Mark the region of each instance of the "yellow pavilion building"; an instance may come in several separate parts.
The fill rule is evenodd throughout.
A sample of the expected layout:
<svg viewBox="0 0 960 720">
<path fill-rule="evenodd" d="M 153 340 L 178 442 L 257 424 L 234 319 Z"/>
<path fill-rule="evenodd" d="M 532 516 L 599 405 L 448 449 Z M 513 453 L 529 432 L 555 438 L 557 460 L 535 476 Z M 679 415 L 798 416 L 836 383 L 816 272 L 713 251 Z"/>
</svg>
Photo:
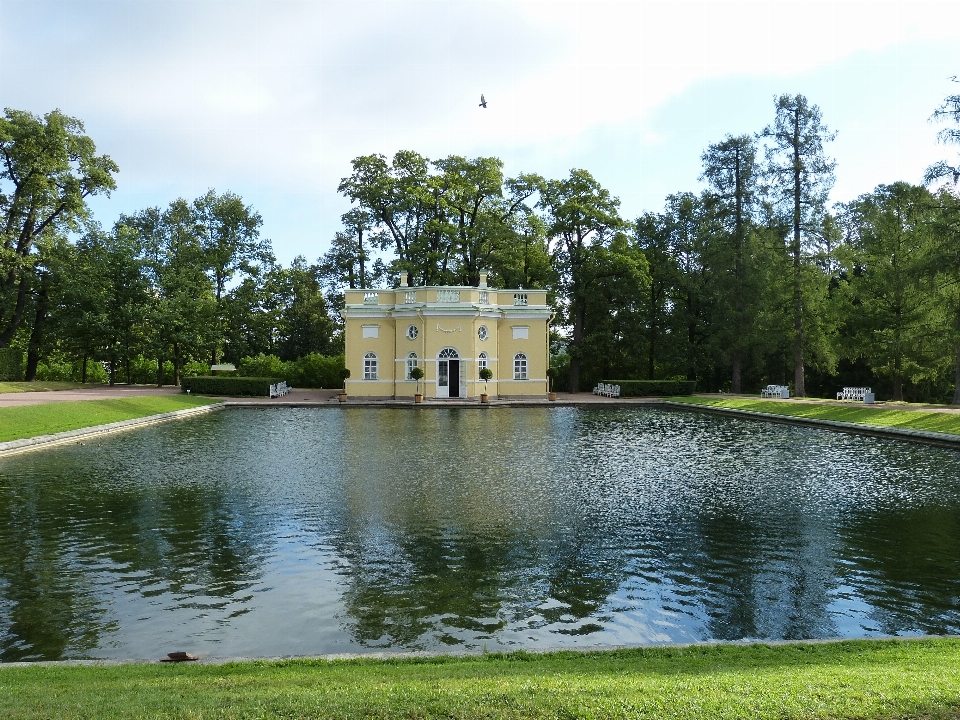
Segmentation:
<svg viewBox="0 0 960 720">
<path fill-rule="evenodd" d="M 371 398 L 413 398 L 419 385 L 409 374 L 414 367 L 422 367 L 425 373 L 419 389 L 427 398 L 473 398 L 484 392 L 504 398 L 542 397 L 547 391 L 549 325 L 552 315 L 545 290 L 506 290 L 487 287 L 487 273 L 481 273 L 479 286 L 408 286 L 406 273 L 401 274 L 400 288 L 385 290 L 346 290 L 343 316 L 345 327 L 345 363 L 351 374 L 345 385 L 348 395 Z M 479 374 L 482 367 L 490 368 L 494 376 L 485 386 Z"/>
</svg>

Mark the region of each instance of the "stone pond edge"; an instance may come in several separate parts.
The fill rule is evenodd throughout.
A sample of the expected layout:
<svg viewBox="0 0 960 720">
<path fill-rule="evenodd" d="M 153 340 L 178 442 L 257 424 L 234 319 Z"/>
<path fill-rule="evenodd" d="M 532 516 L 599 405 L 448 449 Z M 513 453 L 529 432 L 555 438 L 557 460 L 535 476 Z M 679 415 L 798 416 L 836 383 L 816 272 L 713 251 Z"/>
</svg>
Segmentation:
<svg viewBox="0 0 960 720">
<path fill-rule="evenodd" d="M 960 639 L 960 635 L 945 634 L 941 635 L 881 635 L 866 637 L 844 637 L 783 640 L 744 639 L 740 640 L 711 640 L 682 643 L 640 643 L 632 645 L 586 645 L 570 647 L 548 647 L 519 649 L 488 649 L 484 648 L 457 650 L 376 652 L 364 653 L 341 653 L 310 655 L 252 656 L 215 656 L 199 655 L 195 661 L 168 664 L 173 665 L 219 665 L 238 663 L 304 661 L 397 660 L 442 658 L 468 659 L 493 655 L 508 655 L 518 653 L 537 656 L 559 653 L 583 654 L 604 653 L 650 649 L 676 649 L 733 646 L 741 647 L 766 646 L 816 645 L 867 642 L 925 642 Z M 148 658 L 51 660 L 47 661 L 20 661 L 0 663 L 0 669 L 35 667 L 108 667 L 128 665 L 148 665 L 161 664 L 160 657 Z"/>
</svg>

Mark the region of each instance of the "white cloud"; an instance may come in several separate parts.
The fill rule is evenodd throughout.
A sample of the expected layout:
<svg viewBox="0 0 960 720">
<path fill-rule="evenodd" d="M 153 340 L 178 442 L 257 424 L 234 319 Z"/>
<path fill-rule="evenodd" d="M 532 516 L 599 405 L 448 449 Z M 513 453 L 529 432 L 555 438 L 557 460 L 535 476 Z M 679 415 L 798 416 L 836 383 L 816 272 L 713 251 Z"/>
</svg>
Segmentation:
<svg viewBox="0 0 960 720">
<path fill-rule="evenodd" d="M 457 2 L 230 0 L 0 0 L 0 84 L 6 105 L 41 112 L 57 107 L 84 119 L 93 138 L 121 164 L 119 206 L 127 189 L 157 194 L 151 204 L 165 204 L 169 192 L 187 195 L 213 187 L 309 204 L 314 217 L 321 196 L 324 227 L 340 215 L 334 189 L 356 155 L 410 148 L 431 156 L 487 153 L 515 159 L 545 158 L 565 167 L 576 165 L 601 170 L 622 148 L 602 147 L 602 137 L 633 134 L 636 144 L 671 151 L 679 134 L 653 124 L 656 113 L 707 83 L 730 78 L 799 78 L 857 55 L 917 42 L 934 43 L 958 37 L 960 3 L 766 2 Z M 712 117 L 736 112 L 722 101 L 697 110 Z M 315 237 L 316 230 L 278 225 L 287 234 Z M 490 102 L 487 111 L 477 107 L 481 91 Z M 288 216 L 309 215 L 300 207 Z"/>
</svg>

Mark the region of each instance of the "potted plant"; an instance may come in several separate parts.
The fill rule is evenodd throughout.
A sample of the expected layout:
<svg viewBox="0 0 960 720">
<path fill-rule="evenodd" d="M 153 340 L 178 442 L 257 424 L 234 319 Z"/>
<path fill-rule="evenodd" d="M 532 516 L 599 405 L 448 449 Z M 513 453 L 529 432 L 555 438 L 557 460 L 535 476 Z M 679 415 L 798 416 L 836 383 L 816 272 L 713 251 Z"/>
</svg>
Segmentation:
<svg viewBox="0 0 960 720">
<path fill-rule="evenodd" d="M 347 399 L 346 386 L 346 380 L 350 377 L 351 373 L 349 368 L 345 367 L 340 370 L 340 375 L 343 381 L 343 388 L 338 395 L 338 399 L 340 403 L 344 403 Z"/>
<path fill-rule="evenodd" d="M 553 388 L 554 381 L 558 374 L 558 369 L 555 367 L 549 367 L 547 371 L 548 383 L 548 401 L 556 401 L 556 393 Z"/>
<path fill-rule="evenodd" d="M 425 374 L 423 368 L 414 365 L 409 372 L 410 378 L 417 381 L 417 390 L 415 394 L 415 403 L 422 403 L 423 399 L 423 396 L 420 392 L 420 382 Z"/>
<path fill-rule="evenodd" d="M 489 403 L 489 396 L 487 392 L 487 383 L 493 376 L 492 370 L 488 367 L 484 367 L 479 370 L 479 378 L 484 381 L 484 392 L 480 395 L 481 403 Z"/>
</svg>

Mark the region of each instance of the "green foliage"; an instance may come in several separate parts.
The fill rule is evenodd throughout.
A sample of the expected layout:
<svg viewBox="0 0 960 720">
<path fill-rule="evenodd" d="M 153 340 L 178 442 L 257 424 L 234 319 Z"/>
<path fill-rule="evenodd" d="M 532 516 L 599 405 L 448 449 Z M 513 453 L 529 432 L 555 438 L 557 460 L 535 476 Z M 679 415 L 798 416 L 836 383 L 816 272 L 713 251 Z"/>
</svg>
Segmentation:
<svg viewBox="0 0 960 720">
<path fill-rule="evenodd" d="M 36 283 L 35 268 L 43 262 L 43 250 L 39 245 L 40 240 L 76 227 L 87 215 L 86 199 L 91 195 L 108 194 L 115 186 L 113 175 L 119 169 L 107 155 L 97 155 L 93 141 L 85 135 L 83 123 L 56 110 L 41 118 L 33 114 L 8 108 L 0 119 L 0 210 L 0 348 L 8 348 L 23 318 L 22 310 Z"/>
<path fill-rule="evenodd" d="M 342 383 L 341 371 L 344 367 L 344 355 L 326 356 L 316 353 L 312 353 L 286 364 L 288 381 L 293 386 L 299 388 L 319 388 L 334 389 L 340 387 Z"/>
<path fill-rule="evenodd" d="M 934 198 L 926 189 L 904 183 L 896 183 L 889 186 L 883 185 L 846 206 L 844 219 L 847 230 L 847 242 L 837 251 L 848 279 L 849 302 L 845 352 L 851 358 L 864 357 L 877 374 L 891 377 L 894 400 L 902 400 L 904 381 L 916 382 L 930 376 L 935 369 L 930 338 L 933 306 L 938 300 L 930 282 L 925 282 L 931 260 L 934 238 Z"/>
<path fill-rule="evenodd" d="M 193 393 L 207 395 L 216 395 L 236 397 L 253 396 L 269 396 L 269 386 L 284 381 L 283 377 L 255 377 L 233 376 L 196 376 L 183 378 L 181 385 L 184 390 Z"/>
<path fill-rule="evenodd" d="M 685 380 L 605 380 L 607 384 L 619 385 L 621 397 L 660 397 L 693 395 L 696 389 L 696 382 Z"/>
<path fill-rule="evenodd" d="M 22 381 L 24 377 L 25 359 L 25 354 L 23 350 L 18 348 L 0 348 L 0 381 Z"/>
<path fill-rule="evenodd" d="M 261 353 L 254 357 L 245 357 L 237 364 L 237 371 L 239 375 L 247 377 L 277 377 L 291 381 L 288 377 L 288 366 L 278 356 Z"/>
</svg>

